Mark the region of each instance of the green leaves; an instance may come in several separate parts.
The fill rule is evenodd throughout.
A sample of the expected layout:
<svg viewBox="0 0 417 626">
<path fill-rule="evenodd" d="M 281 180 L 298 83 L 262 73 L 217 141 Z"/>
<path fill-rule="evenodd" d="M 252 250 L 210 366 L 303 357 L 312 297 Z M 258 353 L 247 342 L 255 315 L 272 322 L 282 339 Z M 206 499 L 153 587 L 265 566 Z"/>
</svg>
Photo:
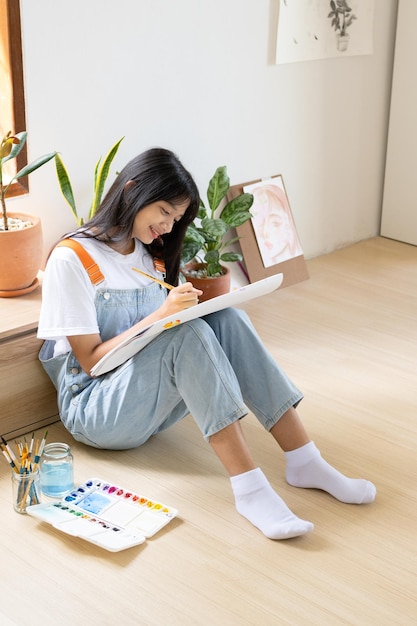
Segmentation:
<svg viewBox="0 0 417 626">
<path fill-rule="evenodd" d="M 123 137 L 115 143 L 109 151 L 100 168 L 101 157 L 97 162 L 95 170 L 94 185 L 94 191 L 92 203 L 89 212 L 88 219 L 90 219 L 95 213 L 100 204 L 105 185 L 110 169 L 112 162 L 119 148 L 120 144 L 124 137 Z"/>
<path fill-rule="evenodd" d="M 223 271 L 220 262 L 220 256 L 218 250 L 214 250 L 207 253 L 205 259 L 207 266 L 207 276 L 211 276 L 222 275 Z"/>
<path fill-rule="evenodd" d="M 181 255 L 181 259 L 183 264 L 187 263 L 193 259 L 198 254 L 205 242 L 203 235 L 199 231 L 193 223 L 187 229 L 183 244 Z"/>
<path fill-rule="evenodd" d="M 215 211 L 218 207 L 222 199 L 224 198 L 228 191 L 230 186 L 230 180 L 227 174 L 227 170 L 226 166 L 221 166 L 216 169 L 216 172 L 209 182 L 209 185 L 207 191 L 207 197 L 210 209 L 213 217 Z"/>
<path fill-rule="evenodd" d="M 11 183 L 15 180 L 23 177 L 28 175 L 55 157 L 57 153 L 53 152 L 43 156 L 44 157 L 40 157 L 24 167 L 12 178 Z"/>
<path fill-rule="evenodd" d="M 249 209 L 250 209 L 253 203 L 253 194 L 244 193 L 233 199 L 225 206 L 220 215 L 221 220 L 222 220 L 231 227 L 236 227 L 241 225 L 247 221 L 252 216 Z"/>
<path fill-rule="evenodd" d="M 8 135 L 6 141 L 2 142 L 2 149 L 7 153 L 1 160 L 1 170 L 4 163 L 12 159 L 17 157 L 22 150 L 26 142 L 27 136 L 27 132 L 21 132 L 14 136 Z M 57 153 L 53 152 L 38 158 L 25 166 L 15 174 L 6 187 L 5 186 L 4 193 L 6 194 L 8 187 L 16 180 L 28 175 L 46 163 L 53 158 L 54 158 Z"/>
<path fill-rule="evenodd" d="M 0 147 L 0 199 L 2 210 L 4 229 L 8 231 L 8 223 L 5 199 L 10 185 L 18 179 L 27 176 L 55 157 L 57 153 L 55 152 L 50 153 L 36 159 L 19 170 L 10 180 L 5 186 L 3 183 L 3 165 L 8 161 L 18 156 L 25 145 L 27 138 L 27 132 L 23 131 L 13 136 L 10 130 L 5 137 L 3 137 Z"/>
<path fill-rule="evenodd" d="M 24 135 L 23 143 L 19 136 L 12 136 L 10 130 L 5 137 L 3 137 L 0 148 L 0 153 L 1 165 L 10 159 L 15 157 L 20 152 L 23 147 L 26 140 L 27 133 L 19 133 L 20 136 Z M 12 151 L 15 146 L 14 154 L 12 154 Z"/>
<path fill-rule="evenodd" d="M 221 240 L 226 232 L 229 230 L 229 226 L 221 219 L 206 218 L 202 220 L 201 229 L 204 234 L 204 237 L 207 242 Z"/>
<path fill-rule="evenodd" d="M 107 179 L 109 174 L 111 165 L 116 155 L 120 145 L 124 137 L 121 137 L 110 149 L 101 164 L 101 156 L 95 166 L 93 188 L 93 196 L 88 215 L 88 219 L 91 219 L 95 214 L 101 202 L 102 197 Z M 84 225 L 84 219 L 78 215 L 74 195 L 68 172 L 59 154 L 55 154 L 55 160 L 56 172 L 61 191 L 65 199 L 69 205 L 76 220 L 77 226 Z"/>
<path fill-rule="evenodd" d="M 78 226 L 82 225 L 82 217 L 80 221 L 77 213 L 75 201 L 69 175 L 61 158 L 58 153 L 55 157 L 55 161 L 56 171 L 62 194 L 66 200 L 70 207 L 76 220 Z"/>
<path fill-rule="evenodd" d="M 240 253 L 233 252 L 229 252 L 221 255 L 220 260 L 226 262 L 231 262 L 242 261 L 243 257 Z"/>
<path fill-rule="evenodd" d="M 237 252 L 226 252 L 222 253 L 223 249 L 237 242 L 239 237 L 229 238 L 225 236 L 231 228 L 235 228 L 245 223 L 251 216 L 250 209 L 253 203 L 253 196 L 247 193 L 243 193 L 226 203 L 218 216 L 215 215 L 230 188 L 230 183 L 226 166 L 219 166 L 210 180 L 207 191 L 207 198 L 210 211 L 208 212 L 203 201 L 201 201 L 196 221 L 188 227 L 183 245 L 181 257 L 183 265 L 196 258 L 206 264 L 206 270 L 207 276 L 215 276 L 224 273 L 220 262 L 233 262 L 242 260 L 242 255 Z"/>
</svg>

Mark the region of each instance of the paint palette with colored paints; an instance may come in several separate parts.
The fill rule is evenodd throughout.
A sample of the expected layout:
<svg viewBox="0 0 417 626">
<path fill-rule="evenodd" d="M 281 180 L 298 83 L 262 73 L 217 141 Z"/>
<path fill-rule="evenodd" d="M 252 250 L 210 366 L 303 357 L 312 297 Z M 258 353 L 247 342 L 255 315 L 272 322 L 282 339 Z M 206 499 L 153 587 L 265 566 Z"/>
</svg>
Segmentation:
<svg viewBox="0 0 417 626">
<path fill-rule="evenodd" d="M 50 524 L 55 528 L 70 535 L 81 538 L 110 551 L 114 552 L 126 549 L 142 543 L 169 523 L 179 513 L 176 509 L 145 497 L 134 492 L 98 478 L 92 478 L 84 483 L 60 501 L 39 504 L 27 507 L 28 514 Z"/>
</svg>

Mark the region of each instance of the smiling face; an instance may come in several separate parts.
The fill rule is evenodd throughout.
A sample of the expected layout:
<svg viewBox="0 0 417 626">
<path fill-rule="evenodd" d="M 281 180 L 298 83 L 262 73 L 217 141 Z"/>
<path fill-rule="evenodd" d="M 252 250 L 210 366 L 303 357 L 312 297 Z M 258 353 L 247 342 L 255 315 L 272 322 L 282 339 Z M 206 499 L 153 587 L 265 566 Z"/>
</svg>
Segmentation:
<svg viewBox="0 0 417 626">
<path fill-rule="evenodd" d="M 175 223 L 181 219 L 185 213 L 189 203 L 185 202 L 177 205 L 173 205 L 165 201 L 161 200 L 146 206 L 141 210 L 137 214 L 134 221 L 132 233 L 133 237 L 137 238 L 144 244 L 150 244 L 156 239 L 165 234 L 170 233 Z"/>
</svg>

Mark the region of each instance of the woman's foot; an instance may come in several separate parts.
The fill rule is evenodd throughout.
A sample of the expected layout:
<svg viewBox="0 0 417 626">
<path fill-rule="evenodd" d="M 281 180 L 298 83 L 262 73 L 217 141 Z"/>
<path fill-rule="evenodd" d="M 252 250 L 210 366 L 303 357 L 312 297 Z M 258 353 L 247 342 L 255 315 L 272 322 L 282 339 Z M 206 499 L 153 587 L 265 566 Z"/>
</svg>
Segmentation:
<svg viewBox="0 0 417 626">
<path fill-rule="evenodd" d="M 303 488 L 314 488 L 326 491 L 341 502 L 352 504 L 362 504 L 374 502 L 376 494 L 376 489 L 372 482 L 362 479 L 355 479 L 346 477 L 326 462 L 313 442 L 312 441 L 299 448 L 285 453 L 287 463 L 286 470 L 286 480 L 290 485 Z"/>
<path fill-rule="evenodd" d="M 275 492 L 260 468 L 257 468 L 230 478 L 237 511 L 261 531 L 268 538 L 277 540 L 286 539 L 303 535 L 313 530 L 314 525 L 310 522 L 301 519 L 294 515 L 277 493 Z"/>
</svg>

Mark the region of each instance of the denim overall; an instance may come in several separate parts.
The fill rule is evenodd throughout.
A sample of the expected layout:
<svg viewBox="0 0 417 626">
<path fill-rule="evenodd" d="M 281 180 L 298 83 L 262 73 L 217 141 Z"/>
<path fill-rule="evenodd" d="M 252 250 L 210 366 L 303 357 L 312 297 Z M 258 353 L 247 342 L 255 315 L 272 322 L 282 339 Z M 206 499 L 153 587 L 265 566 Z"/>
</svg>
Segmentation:
<svg viewBox="0 0 417 626">
<path fill-rule="evenodd" d="M 153 435 L 171 426 L 191 413 L 206 440 L 212 435 L 252 411 L 268 431 L 291 406 L 296 406 L 302 398 L 301 392 L 294 386 L 265 349 L 246 314 L 241 310 L 230 308 L 174 327 L 162 333 L 142 350 L 113 371 L 94 378 L 84 372 L 72 352 L 53 358 L 53 340 L 44 341 L 39 357 L 43 366 L 57 389 L 59 411 L 62 422 L 75 439 L 93 447 L 108 449 L 125 449 L 138 447 Z M 106 289 L 102 284 L 96 290 L 95 304 L 101 337 L 104 341 L 126 330 L 158 308 L 166 297 L 166 291 L 156 283 L 140 289 L 122 290 Z"/>
</svg>

